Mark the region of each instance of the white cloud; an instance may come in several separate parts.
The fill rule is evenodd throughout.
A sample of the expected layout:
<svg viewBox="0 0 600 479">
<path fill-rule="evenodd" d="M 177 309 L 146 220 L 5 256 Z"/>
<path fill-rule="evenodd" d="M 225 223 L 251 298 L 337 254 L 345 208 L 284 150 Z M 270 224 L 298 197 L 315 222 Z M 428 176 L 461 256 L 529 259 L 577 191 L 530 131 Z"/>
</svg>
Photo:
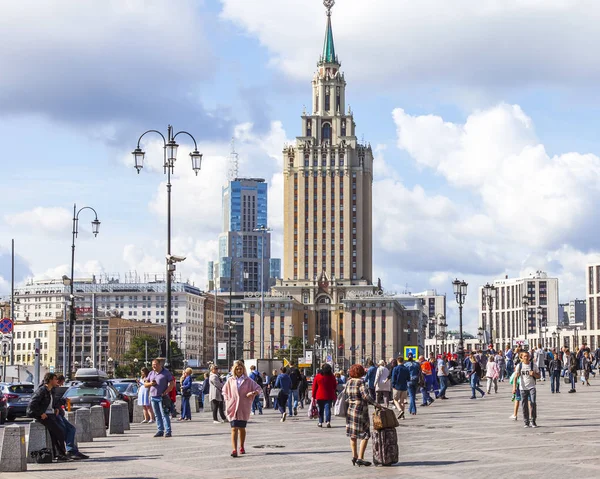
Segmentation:
<svg viewBox="0 0 600 479">
<path fill-rule="evenodd" d="M 600 5 L 588 2 L 525 0 L 484 0 L 475 2 L 471 0 L 422 0 L 417 2 L 406 0 L 367 2 L 363 0 L 345 0 L 334 5 L 332 21 L 337 54 L 347 70 L 348 78 L 369 84 L 384 83 L 394 86 L 436 84 L 441 81 L 448 85 L 477 86 L 508 85 L 512 86 L 581 84 L 594 85 L 600 78 L 600 68 L 590 44 L 598 43 L 600 34 L 596 26 Z M 321 2 L 307 2 L 303 0 L 283 0 L 275 4 L 270 0 L 221 0 L 223 4 L 222 17 L 233 22 L 260 41 L 269 51 L 271 65 L 294 78 L 305 80 L 311 76 L 322 45 L 326 17 Z"/>
<path fill-rule="evenodd" d="M 38 235 L 64 235 L 65 231 L 69 231 L 72 226 L 72 212 L 64 208 L 54 207 L 36 207 L 31 210 L 10 214 L 4 215 L 4 221 L 12 227 L 26 229 Z"/>
<path fill-rule="evenodd" d="M 517 106 L 501 105 L 471 114 L 463 125 L 445 122 L 439 116 L 412 116 L 400 109 L 394 110 L 393 115 L 398 134 L 398 147 L 408 152 L 419 165 L 432 169 L 447 179 L 450 184 L 475 194 L 482 202 L 481 213 L 487 216 L 479 219 L 493 232 L 533 248 L 557 248 L 564 243 L 572 243 L 580 247 L 592 246 L 591 238 L 581 235 L 590 225 L 599 223 L 595 207 L 600 199 L 600 160 L 596 155 L 572 152 L 550 157 L 534 135 L 532 120 Z"/>
</svg>

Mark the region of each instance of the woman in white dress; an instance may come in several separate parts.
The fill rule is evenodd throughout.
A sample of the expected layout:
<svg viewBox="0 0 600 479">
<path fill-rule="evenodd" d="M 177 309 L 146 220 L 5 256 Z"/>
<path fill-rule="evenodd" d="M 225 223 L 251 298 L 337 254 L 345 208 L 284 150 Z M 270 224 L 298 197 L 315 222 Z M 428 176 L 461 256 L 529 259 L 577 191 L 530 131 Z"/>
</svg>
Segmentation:
<svg viewBox="0 0 600 479">
<path fill-rule="evenodd" d="M 145 366 L 141 370 L 141 377 L 138 381 L 138 405 L 143 407 L 143 411 L 144 419 L 141 423 L 153 423 L 155 419 L 150 400 L 150 389 L 144 386 L 145 380 L 149 373 L 149 371 Z"/>
</svg>

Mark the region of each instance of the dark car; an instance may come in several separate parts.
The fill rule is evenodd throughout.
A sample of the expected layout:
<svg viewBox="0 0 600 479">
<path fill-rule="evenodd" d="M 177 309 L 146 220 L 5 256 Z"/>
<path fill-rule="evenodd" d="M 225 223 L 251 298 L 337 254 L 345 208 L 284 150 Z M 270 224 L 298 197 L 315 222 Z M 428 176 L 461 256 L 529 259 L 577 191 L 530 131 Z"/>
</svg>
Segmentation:
<svg viewBox="0 0 600 479">
<path fill-rule="evenodd" d="M 128 402 L 130 418 L 130 422 L 134 421 L 133 420 L 133 410 L 134 404 L 137 400 L 139 387 L 138 387 L 137 383 L 131 382 L 122 382 L 115 380 L 116 381 L 111 381 L 114 388 L 123 396 L 123 400 Z"/>
<path fill-rule="evenodd" d="M 119 399 L 124 399 L 120 393 L 107 381 L 84 381 L 68 388 L 64 393 L 63 397 L 68 400 L 67 409 L 76 410 L 80 408 L 96 406 L 100 405 L 104 408 L 105 422 L 108 428 L 110 407 L 113 402 Z"/>
<path fill-rule="evenodd" d="M 26 416 L 26 410 L 29 402 L 34 391 L 34 385 L 30 383 L 0 383 L 0 393 L 3 397 L 6 403 L 7 413 L 6 411 L 6 416 L 11 422 L 17 416 Z"/>
</svg>

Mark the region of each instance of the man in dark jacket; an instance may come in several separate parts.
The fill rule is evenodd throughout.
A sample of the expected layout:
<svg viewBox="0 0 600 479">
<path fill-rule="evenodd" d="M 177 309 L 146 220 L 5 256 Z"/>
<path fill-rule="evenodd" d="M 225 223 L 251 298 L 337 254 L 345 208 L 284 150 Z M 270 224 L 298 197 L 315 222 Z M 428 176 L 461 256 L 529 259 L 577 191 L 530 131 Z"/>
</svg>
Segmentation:
<svg viewBox="0 0 600 479">
<path fill-rule="evenodd" d="M 66 454 L 65 445 L 65 438 L 61 424 L 58 421 L 53 405 L 52 389 L 58 386 L 58 379 L 56 373 L 47 373 L 44 377 L 43 385 L 34 392 L 27 408 L 27 416 L 35 419 L 39 422 L 43 424 L 50 434 L 54 451 L 56 452 L 56 462 L 64 462 L 70 460 Z"/>
<path fill-rule="evenodd" d="M 299 394 L 298 389 L 302 380 L 301 375 L 299 370 L 294 363 L 290 362 L 289 374 L 291 381 L 291 388 L 290 393 L 288 397 L 288 407 L 289 415 L 297 416 L 298 403 L 299 399 Z"/>
</svg>

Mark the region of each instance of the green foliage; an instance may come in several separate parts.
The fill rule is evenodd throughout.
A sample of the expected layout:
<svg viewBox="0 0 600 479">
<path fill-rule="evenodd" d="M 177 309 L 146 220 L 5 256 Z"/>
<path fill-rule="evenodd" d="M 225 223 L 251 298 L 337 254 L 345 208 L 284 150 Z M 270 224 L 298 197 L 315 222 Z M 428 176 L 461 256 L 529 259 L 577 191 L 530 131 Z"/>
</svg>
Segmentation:
<svg viewBox="0 0 600 479">
<path fill-rule="evenodd" d="M 115 377 L 138 377 L 140 369 L 144 366 L 146 350 L 146 341 L 148 346 L 148 368 L 151 369 L 151 361 L 155 358 L 161 356 L 160 346 L 158 340 L 148 335 L 141 335 L 133 338 L 131 342 L 129 350 L 124 355 L 120 365 L 115 368 Z M 183 361 L 184 357 L 183 353 L 175 341 L 172 340 L 170 345 L 171 355 L 171 361 L 170 370 L 173 371 L 183 369 Z M 134 360 L 137 359 L 137 366 Z"/>
<path fill-rule="evenodd" d="M 284 358 L 290 361 L 290 346 L 291 348 L 291 354 L 292 362 L 297 365 L 298 363 L 298 358 L 302 357 L 303 353 L 303 349 L 302 338 L 294 336 L 289 341 L 288 348 L 284 349 L 280 349 L 275 352 L 274 356 L 278 359 L 283 360 Z"/>
</svg>

